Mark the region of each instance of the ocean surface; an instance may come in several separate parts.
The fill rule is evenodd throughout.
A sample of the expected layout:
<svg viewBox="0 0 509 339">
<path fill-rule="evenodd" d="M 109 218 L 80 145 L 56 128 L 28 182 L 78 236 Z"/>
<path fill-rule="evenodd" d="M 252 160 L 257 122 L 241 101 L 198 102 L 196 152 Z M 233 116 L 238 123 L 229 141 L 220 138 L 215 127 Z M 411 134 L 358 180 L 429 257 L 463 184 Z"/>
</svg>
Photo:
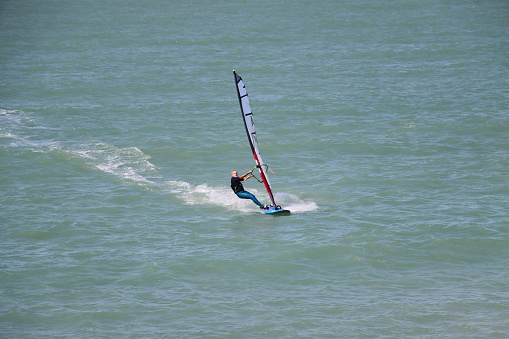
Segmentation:
<svg viewBox="0 0 509 339">
<path fill-rule="evenodd" d="M 3 0 L 0 9 L 0 338 L 508 338 L 509 332 L 509 6 L 508 0 L 274 1 L 181 1 Z M 291 216 L 264 216 L 252 202 L 238 199 L 229 188 L 231 170 L 249 171 L 254 165 L 240 113 L 232 70 L 244 78 L 255 118 L 261 154 L 275 174 L 270 177 L 277 202 L 292 211 Z M 252 179 L 243 185 L 264 203 L 269 201 L 262 185 Z"/>
</svg>

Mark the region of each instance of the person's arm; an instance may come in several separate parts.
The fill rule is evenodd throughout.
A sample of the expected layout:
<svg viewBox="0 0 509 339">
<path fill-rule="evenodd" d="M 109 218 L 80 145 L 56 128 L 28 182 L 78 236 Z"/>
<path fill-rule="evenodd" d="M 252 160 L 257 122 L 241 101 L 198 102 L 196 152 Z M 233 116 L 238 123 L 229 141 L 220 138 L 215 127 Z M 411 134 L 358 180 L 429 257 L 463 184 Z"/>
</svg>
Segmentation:
<svg viewBox="0 0 509 339">
<path fill-rule="evenodd" d="M 253 175 L 249 175 L 254 171 L 251 171 L 253 170 L 249 171 L 241 176 L 240 177 L 241 180 L 243 181 L 247 180 L 252 177 L 253 177 Z"/>
</svg>

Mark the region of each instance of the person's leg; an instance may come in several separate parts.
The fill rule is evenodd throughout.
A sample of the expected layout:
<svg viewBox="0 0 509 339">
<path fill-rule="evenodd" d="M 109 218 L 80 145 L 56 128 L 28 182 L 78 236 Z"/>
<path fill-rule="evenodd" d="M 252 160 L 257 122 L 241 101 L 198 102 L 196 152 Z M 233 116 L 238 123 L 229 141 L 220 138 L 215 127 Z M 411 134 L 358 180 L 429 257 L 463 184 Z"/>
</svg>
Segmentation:
<svg viewBox="0 0 509 339">
<path fill-rule="evenodd" d="M 261 208 L 263 208 L 264 205 L 260 203 L 257 199 L 253 194 L 246 191 L 241 191 L 237 193 L 237 196 L 242 199 L 250 199 Z"/>
</svg>

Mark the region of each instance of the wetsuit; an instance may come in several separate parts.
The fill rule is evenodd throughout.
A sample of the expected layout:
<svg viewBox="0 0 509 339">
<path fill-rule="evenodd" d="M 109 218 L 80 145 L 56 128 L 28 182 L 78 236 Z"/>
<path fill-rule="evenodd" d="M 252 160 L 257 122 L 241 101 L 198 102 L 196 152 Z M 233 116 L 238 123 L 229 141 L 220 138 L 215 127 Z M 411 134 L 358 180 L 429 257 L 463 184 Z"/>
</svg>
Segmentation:
<svg viewBox="0 0 509 339">
<path fill-rule="evenodd" d="M 261 208 L 265 207 L 263 206 L 265 205 L 261 204 L 253 194 L 244 190 L 242 183 L 243 180 L 239 177 L 232 177 L 231 180 L 231 187 L 233 191 L 239 198 L 244 199 L 250 199 Z"/>
</svg>

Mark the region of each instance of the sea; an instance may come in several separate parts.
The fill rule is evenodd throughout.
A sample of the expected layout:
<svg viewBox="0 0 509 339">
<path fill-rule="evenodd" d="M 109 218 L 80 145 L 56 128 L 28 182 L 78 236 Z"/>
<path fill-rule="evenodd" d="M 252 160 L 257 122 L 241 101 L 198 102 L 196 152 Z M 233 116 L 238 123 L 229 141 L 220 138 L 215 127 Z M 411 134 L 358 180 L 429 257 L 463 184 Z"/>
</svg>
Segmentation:
<svg viewBox="0 0 509 339">
<path fill-rule="evenodd" d="M 1 0 L 0 13 L 0 338 L 509 338 L 509 2 L 505 0 L 319 0 L 235 0 L 107 0 Z M 244 79 L 255 119 L 260 152 L 274 174 L 268 172 L 277 203 L 293 212 L 285 216 L 264 215 L 253 202 L 236 198 L 230 187 L 231 171 L 247 172 L 255 166 L 241 116 L 232 69 Z M 251 178 L 243 186 L 265 204 L 270 202 L 263 185 Z"/>
</svg>

